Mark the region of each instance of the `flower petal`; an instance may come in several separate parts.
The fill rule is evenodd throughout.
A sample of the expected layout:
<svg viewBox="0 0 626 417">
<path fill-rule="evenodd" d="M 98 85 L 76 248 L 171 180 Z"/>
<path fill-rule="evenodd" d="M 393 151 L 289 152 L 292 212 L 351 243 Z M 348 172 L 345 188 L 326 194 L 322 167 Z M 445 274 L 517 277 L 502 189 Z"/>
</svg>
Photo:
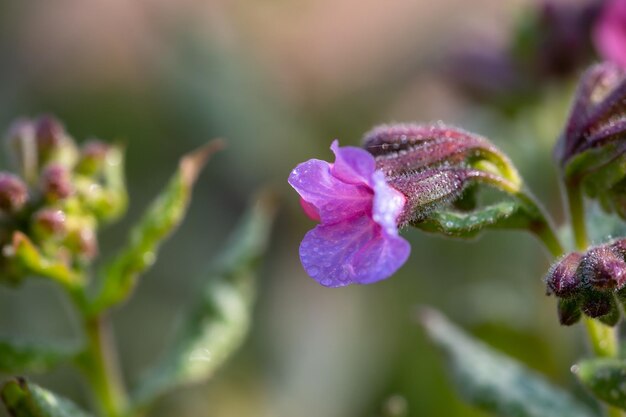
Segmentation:
<svg viewBox="0 0 626 417">
<path fill-rule="evenodd" d="M 380 225 L 388 235 L 395 236 L 398 234 L 397 225 L 397 221 L 406 203 L 406 198 L 402 193 L 388 185 L 384 175 L 381 171 L 376 171 L 373 176 L 374 199 L 372 216 L 374 221 Z"/>
<path fill-rule="evenodd" d="M 334 140 L 330 148 L 334 152 L 336 159 L 331 169 L 332 175 L 349 184 L 363 184 L 372 185 L 372 176 L 375 170 L 375 161 L 373 156 L 363 149 L 355 147 L 339 147 L 338 141 Z"/>
<path fill-rule="evenodd" d="M 602 14 L 598 20 L 593 35 L 596 46 L 603 58 L 616 63 L 626 69 L 626 3 L 622 0 L 613 0 L 605 2 Z"/>
<path fill-rule="evenodd" d="M 406 240 L 396 235 L 387 235 L 380 226 L 367 216 L 362 217 L 331 225 L 320 225 L 307 233 L 300 246 L 300 256 L 302 264 L 309 275 L 323 285 L 329 287 L 340 287 L 352 284 L 364 284 L 371 283 L 390 277 L 406 261 L 410 252 L 410 245 Z"/>
<path fill-rule="evenodd" d="M 291 172 L 288 182 L 300 195 L 305 201 L 316 208 L 322 223 L 331 224 L 357 217 L 371 212 L 372 207 L 373 191 L 364 185 L 347 184 L 331 174 L 331 167 L 328 162 L 312 159 L 299 165 Z"/>
</svg>

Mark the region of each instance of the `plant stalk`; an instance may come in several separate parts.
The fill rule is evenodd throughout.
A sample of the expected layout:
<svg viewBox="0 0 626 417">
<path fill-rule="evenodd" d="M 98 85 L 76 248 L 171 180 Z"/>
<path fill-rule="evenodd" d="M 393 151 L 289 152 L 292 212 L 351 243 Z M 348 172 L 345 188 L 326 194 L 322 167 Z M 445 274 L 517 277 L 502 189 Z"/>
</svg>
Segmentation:
<svg viewBox="0 0 626 417">
<path fill-rule="evenodd" d="M 128 400 L 119 369 L 116 351 L 114 347 L 112 334 L 108 317 L 104 316 L 93 317 L 84 320 L 84 329 L 87 341 L 87 345 L 80 359 L 80 365 L 91 386 L 100 415 L 104 417 L 123 417 L 127 411 Z"/>
<path fill-rule="evenodd" d="M 606 325 L 595 319 L 584 317 L 585 326 L 593 353 L 599 357 L 617 357 L 619 349 L 619 342 L 616 328 Z M 580 251 L 585 251 L 589 245 L 589 241 L 586 228 L 585 218 L 584 201 L 580 186 L 575 183 L 566 183 L 566 192 L 572 230 L 576 247 Z M 608 406 L 606 410 L 608 417 L 623 417 L 624 413 L 619 409 L 614 407 Z"/>
</svg>

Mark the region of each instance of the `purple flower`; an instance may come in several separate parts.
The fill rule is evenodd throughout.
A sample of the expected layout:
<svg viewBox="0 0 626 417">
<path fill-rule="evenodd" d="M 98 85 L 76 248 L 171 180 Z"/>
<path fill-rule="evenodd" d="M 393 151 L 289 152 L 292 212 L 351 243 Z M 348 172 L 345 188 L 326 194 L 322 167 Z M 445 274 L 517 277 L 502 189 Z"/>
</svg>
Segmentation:
<svg viewBox="0 0 626 417">
<path fill-rule="evenodd" d="M 604 58 L 617 64 L 626 70 L 626 1 L 622 0 L 608 0 L 605 5 L 594 29 L 594 41 L 599 52 Z"/>
<path fill-rule="evenodd" d="M 334 163 L 312 159 L 297 166 L 289 175 L 289 184 L 301 195 L 301 203 L 308 216 L 322 222 L 306 234 L 300 246 L 300 259 L 307 273 L 323 285 L 329 287 L 340 287 L 352 284 L 368 284 L 390 277 L 407 259 L 410 252 L 410 244 L 398 235 L 397 222 L 406 204 L 406 197 L 387 183 L 384 174 L 377 170 L 374 157 L 365 150 L 354 147 L 339 147 L 338 141 L 334 141 L 331 147 L 336 159 Z"/>
</svg>

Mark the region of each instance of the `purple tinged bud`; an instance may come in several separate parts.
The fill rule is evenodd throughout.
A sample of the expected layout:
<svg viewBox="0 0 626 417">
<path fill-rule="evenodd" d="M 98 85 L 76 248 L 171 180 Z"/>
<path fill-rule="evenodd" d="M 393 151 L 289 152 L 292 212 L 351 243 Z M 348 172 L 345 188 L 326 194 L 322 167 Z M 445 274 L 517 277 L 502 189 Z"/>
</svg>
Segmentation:
<svg viewBox="0 0 626 417">
<path fill-rule="evenodd" d="M 62 210 L 49 208 L 43 208 L 35 213 L 33 217 L 33 226 L 35 233 L 42 238 L 57 237 L 62 237 L 66 232 L 66 215 Z"/>
<path fill-rule="evenodd" d="M 45 168 L 41 176 L 40 183 L 41 191 L 48 200 L 53 201 L 64 199 L 70 196 L 74 191 L 69 170 L 63 166 L 58 164 L 52 164 Z"/>
<path fill-rule="evenodd" d="M 24 182 L 18 177 L 12 174 L 4 172 L 0 172 L 0 210 L 8 213 L 12 213 L 20 210 L 25 204 L 28 198 L 28 191 Z"/>
<path fill-rule="evenodd" d="M 609 293 L 598 291 L 591 289 L 587 289 L 582 296 L 581 305 L 581 309 L 588 317 L 597 318 L 610 314 L 615 307 L 615 301 L 612 293 Z"/>
<path fill-rule="evenodd" d="M 612 63 L 606 62 L 592 67 L 585 72 L 578 87 L 568 121 L 555 150 L 555 155 L 563 167 L 575 156 L 589 149 L 601 147 L 616 140 L 623 140 L 626 129 L 626 70 Z"/>
<path fill-rule="evenodd" d="M 626 283 L 626 263 L 621 255 L 620 255 L 609 246 L 600 246 L 591 249 L 586 253 L 581 261 L 577 272 L 584 284 L 590 285 L 597 290 L 610 290 L 623 288 Z"/>
<path fill-rule="evenodd" d="M 421 220 L 430 214 L 433 209 L 452 203 L 459 198 L 468 186 L 477 182 L 483 182 L 507 191 L 517 191 L 521 185 L 521 181 L 515 169 L 507 157 L 485 138 L 441 123 L 424 125 L 414 124 L 383 125 L 375 128 L 365 135 L 363 140 L 364 148 L 375 157 L 376 168 L 384 173 L 390 185 L 406 196 L 407 205 L 399 221 L 402 224 Z"/>
<path fill-rule="evenodd" d="M 552 267 L 548 273 L 545 279 L 548 294 L 553 294 L 558 297 L 565 298 L 574 296 L 579 290 L 581 282 L 576 272 L 583 257 L 579 252 L 574 252 L 565 256 Z"/>
<path fill-rule="evenodd" d="M 63 125 L 59 120 L 51 116 L 41 116 L 36 122 L 36 136 L 38 148 L 41 154 L 46 154 L 60 147 L 67 138 L 67 134 Z"/>
<path fill-rule="evenodd" d="M 91 140 L 84 145 L 81 152 L 81 156 L 75 171 L 85 175 L 95 175 L 102 167 L 105 161 L 110 148 L 110 146 L 101 141 Z"/>
<path fill-rule="evenodd" d="M 559 299 L 558 304 L 558 315 L 560 324 L 566 326 L 570 326 L 574 324 L 579 321 L 581 316 L 581 312 L 577 298 L 565 298 L 563 299 Z"/>
<path fill-rule="evenodd" d="M 418 124 L 383 125 L 374 128 L 364 136 L 363 147 L 376 157 L 377 168 L 382 170 L 388 177 L 443 164 L 457 165 L 479 156 L 499 162 L 503 165 L 510 165 L 508 159 L 493 145 L 486 139 L 478 135 L 470 133 L 460 129 L 439 123 L 422 125 Z"/>
</svg>

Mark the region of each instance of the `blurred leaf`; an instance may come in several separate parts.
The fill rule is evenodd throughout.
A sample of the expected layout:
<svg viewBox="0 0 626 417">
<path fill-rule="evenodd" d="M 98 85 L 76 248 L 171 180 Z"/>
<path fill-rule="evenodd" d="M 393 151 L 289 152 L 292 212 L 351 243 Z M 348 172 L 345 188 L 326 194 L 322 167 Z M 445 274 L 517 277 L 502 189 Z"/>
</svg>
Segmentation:
<svg viewBox="0 0 626 417">
<path fill-rule="evenodd" d="M 493 350 L 482 343 L 473 339 L 454 326 L 436 311 L 425 309 L 420 316 L 421 322 L 431 339 L 447 354 L 455 379 L 457 387 L 463 397 L 471 404 L 502 417 L 588 417 L 597 416 L 590 409 L 559 388 L 552 386 L 541 376 L 531 371 L 515 360 Z"/>
<path fill-rule="evenodd" d="M 588 227 L 587 227 L 590 239 L 593 244 L 599 244 L 607 242 L 618 237 L 626 236 L 626 223 L 617 216 L 617 215 L 604 212 L 598 204 L 593 203 L 588 205 L 588 209 L 586 211 L 586 220 Z"/>
<path fill-rule="evenodd" d="M 15 268 L 23 275 L 27 275 L 31 274 L 51 279 L 58 282 L 68 288 L 75 288 L 83 283 L 84 277 L 65 264 L 59 261 L 49 259 L 42 255 L 39 250 L 30 240 L 27 236 L 20 232 L 14 232 L 10 253 L 6 255 Z"/>
<path fill-rule="evenodd" d="M 0 340 L 0 372 L 7 373 L 38 372 L 44 372 L 64 362 L 71 361 L 77 352 L 77 350 L 68 346 L 52 346 L 45 344 L 37 344 L 20 342 L 5 340 Z"/>
<path fill-rule="evenodd" d="M 71 402 L 20 378 L 5 383 L 0 391 L 0 395 L 10 415 L 16 417 L 86 417 L 90 416 Z"/>
<path fill-rule="evenodd" d="M 598 398 L 609 404 L 626 410 L 626 360 L 614 358 L 596 358 L 583 361 L 572 368 L 574 372 L 582 383 L 585 386 Z"/>
<path fill-rule="evenodd" d="M 273 201 L 267 195 L 259 199 L 244 218 L 225 250 L 218 259 L 200 293 L 200 298 L 184 317 L 173 346 L 169 350 L 161 361 L 142 382 L 135 398 L 136 407 L 143 408 L 159 396 L 179 386 L 201 382 L 208 379 L 230 356 L 242 343 L 249 327 L 254 295 L 256 265 L 263 255 L 268 241 L 275 209 Z"/>
<path fill-rule="evenodd" d="M 130 241 L 110 263 L 105 266 L 103 275 L 104 279 L 103 286 L 101 290 L 93 304 L 93 313 L 95 314 L 126 299 L 134 287 L 139 276 L 152 265 L 155 259 L 160 245 L 177 227 L 183 220 L 187 210 L 193 186 L 201 170 L 210 156 L 222 147 L 222 141 L 214 140 L 182 158 L 177 171 L 165 189 L 147 210 L 140 222 L 131 232 Z"/>
</svg>

